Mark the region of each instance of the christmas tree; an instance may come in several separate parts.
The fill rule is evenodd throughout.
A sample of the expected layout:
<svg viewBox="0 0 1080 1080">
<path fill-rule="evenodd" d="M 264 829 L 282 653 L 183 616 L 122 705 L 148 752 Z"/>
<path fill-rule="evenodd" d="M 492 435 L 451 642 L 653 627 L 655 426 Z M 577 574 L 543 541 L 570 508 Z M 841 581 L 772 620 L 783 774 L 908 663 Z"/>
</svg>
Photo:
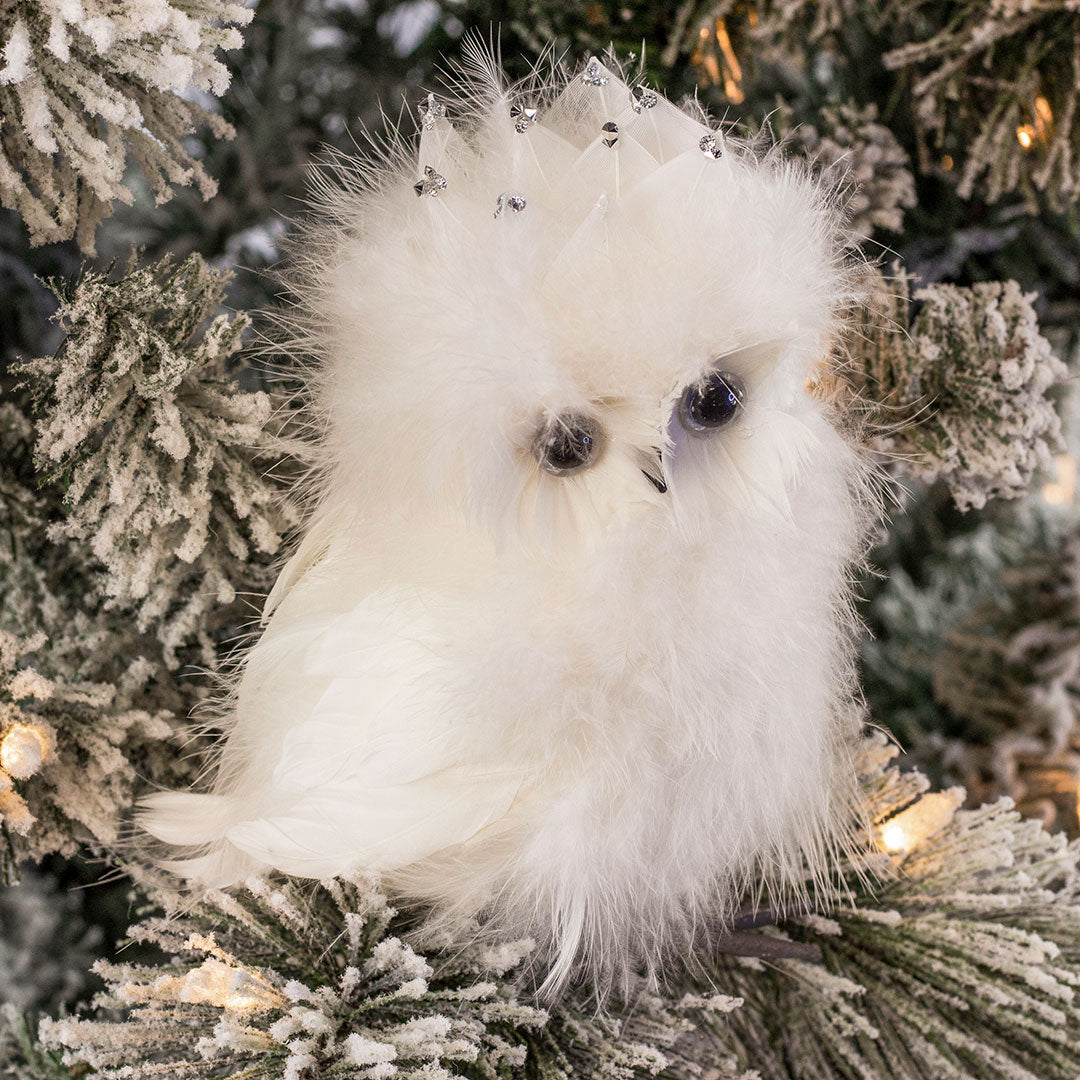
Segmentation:
<svg viewBox="0 0 1080 1080">
<path fill-rule="evenodd" d="M 1071 384 L 1080 315 L 1080 15 L 1069 0 L 880 4 L 857 0 L 646 5 L 315 0 L 0 0 L 0 774 L 0 1073 L 24 1080 L 157 1076 L 386 1077 L 1075 1078 L 1080 1072 L 1080 564 L 1075 500 L 1080 414 Z M 693 97 L 726 131 L 782 146 L 845 193 L 845 227 L 863 268 L 825 390 L 848 409 L 890 505 L 860 585 L 862 737 L 854 751 L 862 827 L 796 905 L 770 905 L 751 884 L 736 916 L 686 968 L 599 1008 L 585 985 L 550 1003 L 532 995 L 532 941 L 415 941 L 412 916 L 363 873 L 320 882 L 269 874 L 193 898 L 132 843 L 133 804 L 147 791 L 196 785 L 212 759 L 217 701 L 301 525 L 313 421 L 301 391 L 304 359 L 275 332 L 283 260 L 315 167 L 344 155 L 369 155 L 397 113 L 406 139 L 439 104 L 445 70 L 465 54 L 470 31 L 495 39 L 508 77 L 525 77 L 542 53 L 572 71 L 603 55 L 672 101 Z"/>
</svg>

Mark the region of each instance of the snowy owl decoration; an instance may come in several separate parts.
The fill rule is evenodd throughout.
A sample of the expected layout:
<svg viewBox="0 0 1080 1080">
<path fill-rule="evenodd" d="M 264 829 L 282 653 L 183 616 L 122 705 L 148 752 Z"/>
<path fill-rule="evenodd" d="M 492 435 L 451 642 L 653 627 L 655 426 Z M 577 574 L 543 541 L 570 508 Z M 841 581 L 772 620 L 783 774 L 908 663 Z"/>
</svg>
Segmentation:
<svg viewBox="0 0 1080 1080">
<path fill-rule="evenodd" d="M 834 197 L 797 165 L 738 143 L 595 59 L 560 84 L 503 90 L 491 63 L 451 108 L 431 95 L 421 107 L 419 145 L 396 138 L 377 164 L 355 163 L 318 191 L 324 214 L 299 247 L 297 340 L 308 355 L 321 461 L 311 521 L 267 602 L 268 624 L 249 652 L 225 711 L 226 737 L 210 792 L 154 794 L 142 807 L 142 827 L 178 851 L 169 866 L 200 885 L 225 886 L 267 868 L 318 879 L 360 869 L 377 872 L 392 896 L 421 905 L 429 927 L 535 938 L 545 957 L 549 991 L 582 973 L 603 988 L 632 970 L 650 970 L 732 917 L 755 881 L 779 903 L 825 868 L 849 814 L 853 623 L 849 582 L 866 532 L 865 464 L 817 388 L 851 290 Z"/>
</svg>

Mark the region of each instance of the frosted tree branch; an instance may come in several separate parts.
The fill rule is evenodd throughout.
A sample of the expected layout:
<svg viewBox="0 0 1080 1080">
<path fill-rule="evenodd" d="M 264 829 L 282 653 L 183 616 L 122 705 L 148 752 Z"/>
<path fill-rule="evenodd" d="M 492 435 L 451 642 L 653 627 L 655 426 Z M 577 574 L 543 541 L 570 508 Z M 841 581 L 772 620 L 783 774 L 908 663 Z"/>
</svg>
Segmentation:
<svg viewBox="0 0 1080 1080">
<path fill-rule="evenodd" d="M 22 215 L 34 244 L 77 237 L 82 250 L 93 254 L 95 228 L 116 200 L 129 204 L 135 196 L 123 179 L 129 156 L 137 163 L 159 202 L 169 199 L 171 185 L 196 184 L 207 199 L 216 189 L 213 181 L 184 145 L 182 139 L 204 123 L 219 139 L 231 135 L 230 125 L 198 103 L 198 95 L 222 94 L 230 75 L 216 55 L 218 49 L 234 49 L 243 42 L 238 28 L 250 22 L 253 10 L 231 0 L 0 0 L 0 203 Z"/>
</svg>

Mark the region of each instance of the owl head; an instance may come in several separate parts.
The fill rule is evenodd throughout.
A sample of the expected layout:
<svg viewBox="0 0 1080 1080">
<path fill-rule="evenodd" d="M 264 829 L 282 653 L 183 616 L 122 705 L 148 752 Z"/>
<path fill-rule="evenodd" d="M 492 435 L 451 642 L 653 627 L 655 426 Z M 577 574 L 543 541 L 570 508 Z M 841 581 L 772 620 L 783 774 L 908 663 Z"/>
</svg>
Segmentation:
<svg viewBox="0 0 1080 1080">
<path fill-rule="evenodd" d="M 475 76 L 455 101 L 429 96 L 420 106 L 419 139 L 393 138 L 377 160 L 349 164 L 317 187 L 321 223 L 306 234 L 298 292 L 306 342 L 323 356 L 314 379 L 314 399 L 324 427 L 325 472 L 337 514 L 401 523 L 455 518 L 498 546 L 526 543 L 554 555 L 575 552 L 626 524 L 661 520 L 689 538 L 714 529 L 717 515 L 786 515 L 791 476 L 812 466 L 819 439 L 809 386 L 826 357 L 850 288 L 834 193 L 814 181 L 805 167 L 735 139 L 640 83 L 629 83 L 594 57 L 576 74 L 505 89 L 491 61 L 477 55 Z"/>
</svg>

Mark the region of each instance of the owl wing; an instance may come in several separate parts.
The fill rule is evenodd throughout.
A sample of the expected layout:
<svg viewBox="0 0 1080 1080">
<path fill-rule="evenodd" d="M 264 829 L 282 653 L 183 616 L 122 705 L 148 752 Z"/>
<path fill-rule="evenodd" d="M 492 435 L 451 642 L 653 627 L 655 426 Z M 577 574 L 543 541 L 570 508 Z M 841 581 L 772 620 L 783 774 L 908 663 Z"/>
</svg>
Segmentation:
<svg viewBox="0 0 1080 1080">
<path fill-rule="evenodd" d="M 289 593 L 329 552 L 333 545 L 334 539 L 345 531 L 345 514 L 339 507 L 322 508 L 308 523 L 301 541 L 281 570 L 265 601 L 262 614 L 263 622 L 267 621 Z"/>
<path fill-rule="evenodd" d="M 329 877 L 354 869 L 393 871 L 465 842 L 507 814 L 523 780 L 521 769 L 487 766 L 475 746 L 475 730 L 454 687 L 439 628 L 444 626 L 436 598 L 400 588 L 380 590 L 347 612 L 324 610 L 301 582 L 250 654 L 238 691 L 233 727 L 223 750 L 216 790 L 210 794 L 160 793 L 142 800 L 141 826 L 168 844 L 205 848 L 199 859 L 168 864 L 181 873 L 219 886 L 267 865 L 298 876 Z"/>
</svg>

